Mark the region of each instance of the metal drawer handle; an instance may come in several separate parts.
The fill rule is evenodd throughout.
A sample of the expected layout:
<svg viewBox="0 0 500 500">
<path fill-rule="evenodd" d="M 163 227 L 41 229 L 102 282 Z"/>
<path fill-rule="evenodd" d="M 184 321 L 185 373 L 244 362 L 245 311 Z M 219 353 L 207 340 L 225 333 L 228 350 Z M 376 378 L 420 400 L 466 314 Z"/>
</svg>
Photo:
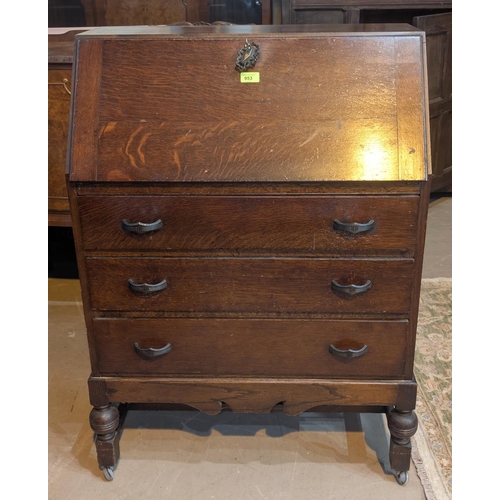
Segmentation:
<svg viewBox="0 0 500 500">
<path fill-rule="evenodd" d="M 350 223 L 344 223 L 336 219 L 333 222 L 333 229 L 340 230 L 348 232 L 352 234 L 356 234 L 369 231 L 374 228 L 375 223 L 374 219 L 366 223 L 356 223 L 358 222 Z"/>
<path fill-rule="evenodd" d="M 142 356 L 149 358 L 154 358 L 162 356 L 168 354 L 172 348 L 170 343 L 169 343 L 163 347 L 159 348 L 141 348 L 138 343 L 134 343 L 134 349 L 136 353 Z"/>
<path fill-rule="evenodd" d="M 161 291 L 167 288 L 167 282 L 165 279 L 156 284 L 140 283 L 142 284 L 135 283 L 129 278 L 128 283 L 129 288 L 134 292 L 144 294 L 150 294 Z"/>
<path fill-rule="evenodd" d="M 363 345 L 360 349 L 341 349 L 337 348 L 334 344 L 329 344 L 329 352 L 333 355 L 348 359 L 360 357 L 367 353 L 368 347 L 367 345 Z"/>
<path fill-rule="evenodd" d="M 67 93 L 70 95 L 71 95 L 71 91 L 69 89 L 67 85 L 69 82 L 70 81 L 66 78 L 63 78 L 62 82 L 50 82 L 47 84 L 52 85 L 62 85 Z"/>
<path fill-rule="evenodd" d="M 159 219 L 152 223 L 143 223 L 141 222 L 131 223 L 125 219 L 122 219 L 121 226 L 124 231 L 130 233 L 141 234 L 150 232 L 158 230 L 164 225 L 161 219 Z"/>
<path fill-rule="evenodd" d="M 352 296 L 358 294 L 366 292 L 371 288 L 371 281 L 367 280 L 363 285 L 356 285 L 352 284 L 346 285 L 341 285 L 335 281 L 333 279 L 331 285 L 333 290 L 347 294 Z"/>
</svg>

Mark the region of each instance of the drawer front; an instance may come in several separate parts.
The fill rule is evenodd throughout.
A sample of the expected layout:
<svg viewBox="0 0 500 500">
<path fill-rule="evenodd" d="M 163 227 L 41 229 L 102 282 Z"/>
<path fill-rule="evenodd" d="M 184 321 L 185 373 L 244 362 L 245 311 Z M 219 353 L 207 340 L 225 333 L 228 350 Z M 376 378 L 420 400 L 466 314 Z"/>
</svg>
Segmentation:
<svg viewBox="0 0 500 500">
<path fill-rule="evenodd" d="M 370 377 L 383 378 L 400 377 L 404 375 L 408 330 L 408 321 L 338 321 L 316 320 L 309 321 L 293 320 L 183 319 L 98 319 L 93 322 L 96 345 L 97 367 L 100 374 L 168 375 L 283 376 L 366 378 Z M 338 351 L 345 351 L 350 349 L 359 356 L 349 358 L 341 356 Z M 147 357 L 150 348 L 157 349 L 158 357 Z M 160 350 L 170 344 L 170 351 L 163 355 Z M 331 352 L 330 345 L 334 346 L 335 355 Z"/>
<path fill-rule="evenodd" d="M 392 197 L 388 196 L 300 197 L 273 196 L 267 197 L 233 196 L 157 196 L 153 197 L 139 196 L 89 196 L 78 199 L 85 250 L 159 251 L 163 252 L 260 253 L 318 255 L 413 256 L 415 248 L 418 202 L 418 196 Z M 365 226 L 344 227 L 346 223 L 357 223 Z M 161 219 L 161 228 L 152 225 Z M 138 223 L 149 224 L 149 227 L 133 225 Z M 121 224 L 124 219 L 133 226 Z"/>
<path fill-rule="evenodd" d="M 188 312 L 275 314 L 296 313 L 408 313 L 410 307 L 411 281 L 413 273 L 413 260 L 354 260 L 332 259 L 197 258 L 86 258 L 91 306 L 95 310 Z M 166 280 L 166 289 L 149 294 L 138 293 L 132 290 L 129 280 L 135 285 L 148 284 L 155 285 Z M 355 285 L 362 288 L 353 296 L 346 289 L 333 290 L 332 281 L 341 286 Z M 367 288 L 369 280 L 371 287 L 366 291 L 361 291 Z"/>
</svg>

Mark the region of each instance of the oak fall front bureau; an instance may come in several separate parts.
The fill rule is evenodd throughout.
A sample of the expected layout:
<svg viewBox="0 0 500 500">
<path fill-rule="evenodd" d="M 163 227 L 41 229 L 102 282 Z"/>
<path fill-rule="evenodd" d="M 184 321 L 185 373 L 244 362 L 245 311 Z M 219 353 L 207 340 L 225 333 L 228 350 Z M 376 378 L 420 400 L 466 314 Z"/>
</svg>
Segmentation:
<svg viewBox="0 0 500 500">
<path fill-rule="evenodd" d="M 128 404 L 183 404 L 213 415 L 228 407 L 234 412 L 268 412 L 279 409 L 292 416 L 311 409 L 386 412 L 391 435 L 390 464 L 400 485 L 408 480 L 411 436 L 416 432 L 416 384 L 412 373 L 430 176 L 424 33 L 405 25 L 237 26 L 100 28 L 77 35 L 73 81 L 68 184 L 92 369 L 89 386 L 91 404 L 90 425 L 95 432 L 98 462 L 107 479 L 112 479 L 118 462 L 120 426 Z"/>
</svg>

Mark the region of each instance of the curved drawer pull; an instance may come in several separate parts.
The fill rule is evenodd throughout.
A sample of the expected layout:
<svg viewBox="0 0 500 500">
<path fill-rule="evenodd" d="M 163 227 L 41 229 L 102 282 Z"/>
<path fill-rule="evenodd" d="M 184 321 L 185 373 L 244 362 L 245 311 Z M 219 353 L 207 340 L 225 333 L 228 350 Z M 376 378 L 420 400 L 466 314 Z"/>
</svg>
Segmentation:
<svg viewBox="0 0 500 500">
<path fill-rule="evenodd" d="M 334 344 L 330 344 L 329 348 L 329 352 L 334 355 L 337 356 L 350 359 L 360 357 L 367 353 L 368 347 L 367 345 L 363 345 L 360 349 L 341 349 L 337 348 Z"/>
<path fill-rule="evenodd" d="M 131 223 L 125 219 L 122 219 L 121 226 L 124 231 L 130 233 L 141 234 L 150 232 L 158 230 L 164 225 L 161 219 L 159 219 L 152 223 L 143 223 L 141 222 Z"/>
<path fill-rule="evenodd" d="M 136 353 L 142 356 L 149 358 L 154 358 L 162 356 L 168 354 L 172 348 L 170 343 L 169 343 L 163 347 L 159 348 L 141 348 L 138 343 L 134 343 L 134 349 Z"/>
<path fill-rule="evenodd" d="M 156 284 L 140 283 L 142 284 L 135 283 L 129 278 L 128 283 L 129 288 L 134 292 L 144 294 L 150 294 L 154 293 L 159 292 L 167 288 L 167 282 L 165 279 Z"/>
<path fill-rule="evenodd" d="M 367 280 L 363 285 L 356 285 L 352 284 L 346 285 L 341 285 L 335 281 L 333 279 L 331 285 L 333 290 L 341 292 L 352 296 L 358 294 L 366 292 L 371 288 L 371 281 Z"/>
<path fill-rule="evenodd" d="M 352 234 L 356 234 L 369 231 L 374 228 L 375 223 L 374 219 L 366 223 L 356 223 L 358 222 L 350 223 L 344 223 L 336 219 L 333 222 L 333 229 L 340 230 L 348 232 Z"/>
<path fill-rule="evenodd" d="M 50 82 L 47 84 L 52 85 L 62 85 L 67 93 L 67 94 L 71 95 L 71 91 L 69 89 L 67 85 L 68 84 L 70 83 L 68 79 L 67 78 L 63 78 L 62 82 Z"/>
</svg>

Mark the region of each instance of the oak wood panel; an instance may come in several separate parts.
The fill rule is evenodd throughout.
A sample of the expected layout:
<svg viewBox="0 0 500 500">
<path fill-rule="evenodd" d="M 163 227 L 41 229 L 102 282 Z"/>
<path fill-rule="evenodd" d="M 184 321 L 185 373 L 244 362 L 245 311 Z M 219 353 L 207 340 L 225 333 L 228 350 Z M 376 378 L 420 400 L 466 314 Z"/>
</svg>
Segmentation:
<svg viewBox="0 0 500 500">
<path fill-rule="evenodd" d="M 394 40 L 386 37 L 370 37 L 368 42 L 355 38 L 287 38 L 271 41 L 254 34 L 251 39 L 261 47 L 255 70 L 261 73 L 260 84 L 241 84 L 235 66 L 236 57 L 244 42 L 241 36 L 230 39 L 206 39 L 202 45 L 189 39 L 128 42 L 124 40 L 105 40 L 103 52 L 102 88 L 99 117 L 101 122 L 130 121 L 179 121 L 186 123 L 202 120 L 212 123 L 258 121 L 265 123 L 270 117 L 310 122 L 311 116 L 330 125 L 338 119 L 360 119 L 395 116 L 394 47 Z M 211 62 L 200 72 L 197 64 L 179 64 L 186 60 Z M 315 65 L 321 66 L 326 57 L 330 62 L 318 73 Z M 172 67 L 179 68 L 175 73 L 170 72 Z M 150 47 L 147 52 L 143 49 L 146 43 Z M 127 97 L 118 99 L 119 94 Z"/>
<path fill-rule="evenodd" d="M 75 45 L 76 49 L 74 67 L 73 72 L 79 76 L 74 84 L 75 97 L 72 101 L 70 113 L 71 118 L 70 139 L 71 144 L 68 156 L 68 165 L 71 165 L 70 174 L 70 181 L 82 177 L 94 180 L 97 148 L 94 142 L 98 124 L 98 100 L 94 98 L 100 91 L 102 42 L 96 39 L 89 40 L 82 45 L 77 36 Z"/>
<path fill-rule="evenodd" d="M 410 325 L 409 348 L 407 352 L 409 370 L 405 376 L 410 377 L 412 374 L 416 341 L 417 329 L 419 318 L 420 296 L 426 234 L 426 228 L 430 194 L 432 185 L 430 181 L 421 184 L 421 188 L 420 205 L 418 210 L 417 235 L 416 242 L 415 261 L 412 279 L 411 308 L 409 317 Z"/>
<path fill-rule="evenodd" d="M 69 204 L 65 176 L 65 169 L 68 134 L 70 105 L 71 96 L 66 89 L 70 90 L 72 78 L 71 69 L 51 69 L 48 73 L 48 184 L 48 211 L 64 212 L 69 215 Z M 64 85 L 66 80 L 66 88 Z"/>
<path fill-rule="evenodd" d="M 404 376 L 406 363 L 405 356 L 407 344 L 408 322 L 308 321 L 204 319 L 132 320 L 118 319 L 112 320 L 95 320 L 93 325 L 97 349 L 97 370 L 100 374 L 141 375 L 168 374 L 244 376 L 264 376 L 360 378 L 364 377 L 397 378 Z M 337 348 L 356 349 L 368 345 L 368 352 L 359 358 L 345 359 L 329 354 L 329 346 L 332 342 Z M 134 351 L 134 342 L 142 348 L 160 348 L 170 343 L 173 349 L 161 358 L 144 359 Z"/>
<path fill-rule="evenodd" d="M 428 163 L 427 146 L 414 148 L 414 144 L 419 144 L 423 137 L 427 136 L 427 123 L 424 119 L 427 105 L 425 99 L 415 100 L 414 97 L 419 90 L 425 88 L 424 73 L 423 68 L 420 62 L 423 56 L 423 47 L 417 39 L 404 37 L 396 39 L 397 76 L 400 83 L 397 88 L 398 130 L 398 143 L 400 178 L 411 178 L 412 172 L 417 171 L 425 164 L 424 172 L 431 173 L 431 167 Z"/>
<path fill-rule="evenodd" d="M 395 404 L 402 410 L 414 408 L 416 393 L 416 383 L 412 380 L 399 382 L 378 380 L 370 381 L 329 380 L 321 379 L 281 380 L 271 379 L 226 379 L 222 378 L 202 379 L 149 378 L 103 377 L 109 402 L 178 403 L 183 403 L 210 414 L 219 414 L 225 402 L 234 412 L 245 413 L 269 413 L 276 404 L 283 403 L 283 411 L 288 415 L 297 415 L 311 408 L 324 405 L 369 406 L 387 406 Z"/>
<path fill-rule="evenodd" d="M 99 310 L 130 310 L 159 311 L 250 312 L 261 314 L 268 312 L 350 313 L 405 313 L 409 311 L 409 306 L 413 260 L 378 261 L 372 260 L 299 259 L 189 258 L 86 258 L 89 281 L 91 308 Z M 166 278 L 169 287 L 158 294 L 146 297 L 138 296 L 127 287 L 129 278 L 136 283 L 157 283 Z M 331 288 L 332 279 L 343 285 L 352 284 L 361 285 L 370 279 L 373 285 L 369 291 L 352 297 L 344 293 L 334 292 Z"/>
<path fill-rule="evenodd" d="M 395 103 L 396 90 L 395 37 L 343 37 L 333 38 L 319 37 L 270 39 L 254 34 L 251 40 L 260 46 L 259 58 L 254 70 L 260 72 L 260 84 L 242 84 L 235 68 L 236 57 L 245 42 L 245 35 L 228 38 L 207 39 L 200 44 L 190 38 L 129 41 L 118 39 L 104 40 L 99 120 L 104 123 L 125 121 L 147 123 L 151 121 L 188 123 L 199 122 L 204 123 L 239 122 L 243 127 L 246 121 L 266 123 L 270 118 L 310 123 L 313 115 L 315 121 L 337 126 L 336 120 L 348 119 L 392 118 L 396 116 Z M 200 70 L 200 61 L 207 61 Z M 418 44 L 420 36 L 414 35 Z"/>
<path fill-rule="evenodd" d="M 193 44 L 193 40 L 158 40 L 147 42 L 152 49 L 145 56 L 141 41 L 131 44 L 123 40 L 105 40 L 104 47 L 98 137 L 97 180 L 130 181 L 289 181 L 423 179 L 423 145 L 416 135 L 405 137 L 415 118 L 417 131 L 422 118 L 412 113 L 402 118 L 396 113 L 397 93 L 402 92 L 397 75 L 419 70 L 418 59 L 404 61 L 404 73 L 395 65 L 395 39 L 390 37 L 286 38 L 275 40 L 271 49 L 268 39 L 256 36 L 252 39 L 261 44 L 261 84 L 242 85 L 234 68 L 235 55 L 241 44 L 239 39 L 205 40 L 203 44 Z M 210 60 L 214 53 L 219 55 L 203 72 L 191 72 L 194 64 L 176 72 L 174 80 L 169 69 L 187 59 Z M 403 96 L 413 102 L 420 102 L 423 90 L 420 80 L 414 86 L 407 86 Z M 318 75 L 311 61 L 317 61 L 320 66 L 326 58 L 330 61 Z M 414 171 L 407 168 L 408 156 L 417 167 Z M 72 177 L 84 180 L 92 172 L 87 173 Z M 421 39 L 416 34 L 414 43 L 421 44 Z"/>
<path fill-rule="evenodd" d="M 93 314 L 90 305 L 90 297 L 88 275 L 84 255 L 81 250 L 83 247 L 83 240 L 80 222 L 80 217 L 76 201 L 77 196 L 74 184 L 68 181 L 68 193 L 70 204 L 71 215 L 73 226 L 72 230 L 75 244 L 76 256 L 78 271 L 78 278 L 80 283 L 83 307 L 83 314 L 87 331 L 87 340 L 91 359 L 93 359 L 95 351 L 94 338 L 91 334 Z M 104 403 L 103 406 L 108 403 Z M 98 383 L 98 385 L 103 385 Z"/>
<path fill-rule="evenodd" d="M 292 122 L 268 120 L 264 125 L 262 121 L 204 123 L 183 123 L 179 126 L 169 122 L 151 123 L 109 123 L 101 127 L 97 165 L 97 180 L 121 182 L 152 180 L 178 182 L 251 182 L 322 181 L 348 179 L 357 180 L 375 180 L 400 179 L 397 142 L 397 122 L 392 119 L 385 123 L 374 120 L 344 120 L 334 126 L 318 123 L 306 123 L 298 127 Z"/>
<path fill-rule="evenodd" d="M 230 197 L 159 196 L 155 197 L 133 196 L 91 196 L 78 198 L 85 250 L 123 250 L 201 253 L 259 253 L 317 255 L 390 255 L 410 257 L 414 255 L 418 197 L 367 196 L 363 197 L 250 197 L 246 196 Z M 138 235 L 125 232 L 120 225 L 123 219 L 133 222 L 152 223 L 160 218 L 164 226 L 155 232 Z M 348 223 L 376 221 L 374 227 L 370 232 L 354 234 L 332 228 L 335 219 Z"/>
</svg>

